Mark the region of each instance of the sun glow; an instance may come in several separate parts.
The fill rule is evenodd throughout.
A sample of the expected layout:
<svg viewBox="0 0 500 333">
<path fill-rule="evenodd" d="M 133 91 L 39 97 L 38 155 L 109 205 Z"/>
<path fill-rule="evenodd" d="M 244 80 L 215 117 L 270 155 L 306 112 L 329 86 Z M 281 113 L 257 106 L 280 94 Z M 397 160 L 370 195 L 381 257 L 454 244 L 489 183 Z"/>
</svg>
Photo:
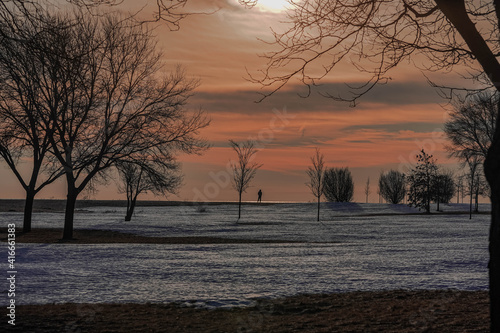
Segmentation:
<svg viewBox="0 0 500 333">
<path fill-rule="evenodd" d="M 258 0 L 257 7 L 265 11 L 269 11 L 278 12 L 285 11 L 290 4 L 287 0 Z"/>
</svg>

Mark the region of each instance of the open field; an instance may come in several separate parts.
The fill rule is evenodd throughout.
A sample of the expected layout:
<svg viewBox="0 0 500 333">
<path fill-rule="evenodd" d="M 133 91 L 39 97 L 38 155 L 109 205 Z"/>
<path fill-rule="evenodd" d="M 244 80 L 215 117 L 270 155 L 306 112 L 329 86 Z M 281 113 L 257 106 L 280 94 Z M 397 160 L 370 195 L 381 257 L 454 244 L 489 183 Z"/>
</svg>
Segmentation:
<svg viewBox="0 0 500 333">
<path fill-rule="evenodd" d="M 470 221 L 462 205 L 443 206 L 443 212 L 426 215 L 403 205 L 367 204 L 322 205 L 322 221 L 315 222 L 314 204 L 246 204 L 240 222 L 235 219 L 236 208 L 233 204 L 140 206 L 131 222 L 123 222 L 123 208 L 119 205 L 81 205 L 76 215 L 74 241 L 60 242 L 63 213 L 57 210 L 57 202 L 46 204 L 45 209 L 34 213 L 32 234 L 21 234 L 22 212 L 9 210 L 0 213 L 0 239 L 5 240 L 7 223 L 16 223 L 16 263 L 19 274 L 16 294 L 17 324 L 13 332 L 323 332 L 486 332 L 488 327 L 487 267 L 487 242 L 489 218 L 486 214 L 475 215 Z M 489 206 L 482 205 L 480 210 L 487 211 Z"/>
</svg>

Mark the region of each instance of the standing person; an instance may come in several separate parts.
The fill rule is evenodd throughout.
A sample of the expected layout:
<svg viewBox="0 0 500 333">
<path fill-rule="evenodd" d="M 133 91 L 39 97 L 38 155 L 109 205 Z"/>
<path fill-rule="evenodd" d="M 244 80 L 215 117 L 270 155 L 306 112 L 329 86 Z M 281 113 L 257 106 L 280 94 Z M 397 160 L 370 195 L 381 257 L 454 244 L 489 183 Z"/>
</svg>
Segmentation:
<svg viewBox="0 0 500 333">
<path fill-rule="evenodd" d="M 262 200 L 262 191 L 263 190 L 259 189 L 258 194 L 258 198 L 257 202 L 261 202 Z"/>
</svg>

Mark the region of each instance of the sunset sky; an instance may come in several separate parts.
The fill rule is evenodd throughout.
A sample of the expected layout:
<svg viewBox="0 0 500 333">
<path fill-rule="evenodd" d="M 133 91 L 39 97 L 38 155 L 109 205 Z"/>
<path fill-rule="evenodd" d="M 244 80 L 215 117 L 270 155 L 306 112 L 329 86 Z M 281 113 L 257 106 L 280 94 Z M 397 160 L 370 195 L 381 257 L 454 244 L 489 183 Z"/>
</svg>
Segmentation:
<svg viewBox="0 0 500 333">
<path fill-rule="evenodd" d="M 429 86 L 419 67 L 418 61 L 401 66 L 390 73 L 392 79 L 387 85 L 379 86 L 362 98 L 356 108 L 320 96 L 318 92 L 345 89 L 344 82 L 362 82 L 362 77 L 348 64 L 322 81 L 322 85 L 307 98 L 300 97 L 306 90 L 298 81 L 293 83 L 258 104 L 260 86 L 247 80 L 247 71 L 255 75 L 265 67 L 266 59 L 258 56 L 273 48 L 260 40 L 272 41 L 271 27 L 278 31 L 286 26 L 282 21 L 286 19 L 280 1 L 264 0 L 256 7 L 249 9 L 238 4 L 237 0 L 193 0 L 190 10 L 212 14 L 191 15 L 182 21 L 179 31 L 169 31 L 165 24 L 159 24 L 156 30 L 168 69 L 180 63 L 189 75 L 200 79 L 201 83 L 190 101 L 190 107 L 194 109 L 202 107 L 212 119 L 211 125 L 201 133 L 213 147 L 202 156 L 181 156 L 185 178 L 179 194 L 168 196 L 168 200 L 181 200 L 236 201 L 238 196 L 229 183 L 227 165 L 236 155 L 229 147 L 228 140 L 243 141 L 253 137 L 261 148 L 255 160 L 263 165 L 242 200 L 257 200 L 257 190 L 262 189 L 264 201 L 310 201 L 314 199 L 306 185 L 307 179 L 305 172 L 316 147 L 324 153 L 327 165 L 331 167 L 349 167 L 355 181 L 355 201 L 365 202 L 364 187 L 369 176 L 371 184 L 370 202 L 378 202 L 377 185 L 379 173 L 391 169 L 403 170 L 422 147 L 437 158 L 439 163 L 455 169 L 455 161 L 448 159 L 443 145 L 447 142 L 440 131 L 449 108 L 436 90 Z M 4 185 L 0 191 L 0 198 L 24 198 L 23 190 L 6 166 L 2 162 L 0 172 Z M 124 195 L 117 192 L 115 184 L 111 182 L 89 198 L 102 199 L 124 199 Z M 38 198 L 65 198 L 64 181 L 42 190 Z M 144 3 L 128 0 L 121 8 L 139 10 Z M 151 16 L 156 2 L 150 1 L 140 15 Z M 455 78 L 429 73 L 434 78 L 438 78 L 440 83 L 449 82 Z M 139 199 L 154 199 L 152 195 L 144 195 Z"/>
</svg>

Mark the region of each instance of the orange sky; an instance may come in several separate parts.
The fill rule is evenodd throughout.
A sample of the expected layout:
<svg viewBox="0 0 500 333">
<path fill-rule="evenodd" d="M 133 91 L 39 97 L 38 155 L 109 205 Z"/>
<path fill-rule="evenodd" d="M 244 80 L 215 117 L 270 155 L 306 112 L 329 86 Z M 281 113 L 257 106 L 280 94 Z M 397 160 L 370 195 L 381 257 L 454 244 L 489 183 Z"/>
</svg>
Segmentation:
<svg viewBox="0 0 500 333">
<path fill-rule="evenodd" d="M 212 143 L 212 148 L 202 156 L 181 156 L 185 180 L 178 196 L 169 196 L 170 200 L 209 200 L 214 201 L 237 200 L 237 195 L 228 183 L 227 163 L 236 156 L 228 146 L 228 139 L 239 141 L 255 138 L 261 148 L 255 160 L 263 165 L 243 200 L 256 200 L 259 187 L 264 191 L 263 201 L 309 201 L 314 199 L 305 185 L 307 179 L 305 173 L 316 146 L 324 153 L 328 166 L 346 166 L 351 169 L 355 182 L 355 200 L 364 202 L 364 184 L 369 176 L 371 181 L 370 202 L 377 202 L 376 185 L 380 172 L 391 168 L 403 170 L 404 166 L 413 161 L 415 153 L 423 147 L 443 164 L 450 164 L 443 147 L 445 140 L 440 131 L 446 115 L 445 101 L 426 82 L 426 78 L 412 65 L 402 66 L 390 73 L 393 79 L 389 84 L 377 87 L 361 99 L 356 108 L 321 97 L 316 90 L 306 100 L 297 94 L 305 91 L 304 87 L 294 83 L 260 103 L 256 103 L 260 87 L 245 80 L 248 71 L 254 74 L 265 66 L 265 59 L 257 56 L 272 48 L 258 39 L 272 40 L 270 28 L 283 29 L 284 12 L 264 10 L 260 8 L 247 9 L 237 4 L 237 0 L 191 1 L 191 9 L 201 12 L 216 12 L 209 15 L 195 15 L 182 20 L 180 31 L 171 32 L 162 24 L 156 31 L 165 55 L 167 67 L 179 64 L 184 66 L 189 74 L 201 79 L 201 84 L 191 102 L 193 108 L 203 107 L 212 119 L 212 124 L 201 133 Z M 362 82 L 359 74 L 348 66 L 325 78 L 321 91 L 332 91 L 337 88 L 343 89 L 343 81 Z M 3 163 L 0 168 L 3 183 L 0 198 L 24 198 L 23 190 Z M 111 183 L 90 197 L 98 199 L 124 199 L 123 195 L 117 193 L 115 184 Z M 48 198 L 64 198 L 64 182 L 43 190 L 39 197 Z M 142 7 L 143 2 L 127 0 L 124 5 L 133 10 Z M 151 15 L 155 1 L 142 9 L 142 15 Z M 444 82 L 452 78 L 436 76 Z M 147 195 L 141 199 L 153 199 Z"/>
</svg>

